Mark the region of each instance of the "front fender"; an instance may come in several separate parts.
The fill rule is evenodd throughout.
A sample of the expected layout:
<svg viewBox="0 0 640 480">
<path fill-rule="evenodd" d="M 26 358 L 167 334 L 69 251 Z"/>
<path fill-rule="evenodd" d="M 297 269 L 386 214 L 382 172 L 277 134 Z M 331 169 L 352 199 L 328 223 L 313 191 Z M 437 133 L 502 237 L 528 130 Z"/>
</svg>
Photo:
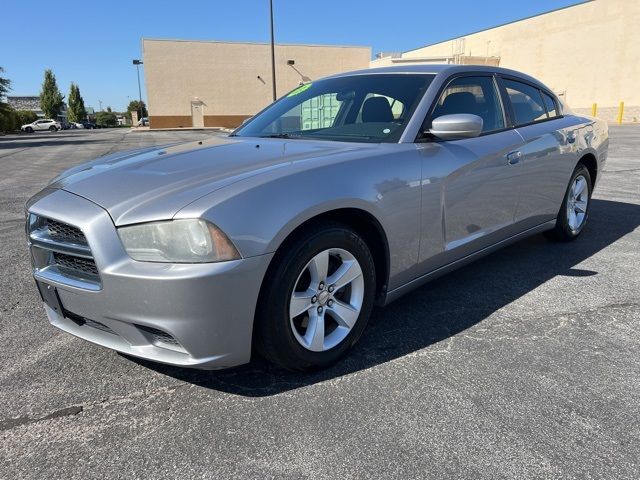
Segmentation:
<svg viewBox="0 0 640 480">
<path fill-rule="evenodd" d="M 380 221 L 383 215 L 376 203 L 376 193 L 358 186 L 352 181 L 350 185 L 326 178 L 326 169 L 316 169 L 312 176 L 308 171 L 269 180 L 264 177 L 247 182 L 254 185 L 236 185 L 229 189 L 223 189 L 199 200 L 178 212 L 173 218 L 189 218 L 198 217 L 205 218 L 218 226 L 234 243 L 243 257 L 248 257 L 275 252 L 289 234 L 306 221 L 318 215 L 340 208 L 356 208 L 368 212 Z"/>
<path fill-rule="evenodd" d="M 196 201 L 179 211 L 173 218 L 205 218 L 220 227 L 234 243 L 244 258 L 275 252 L 289 234 L 305 222 L 321 214 L 338 209 L 351 208 L 366 212 L 377 220 L 387 238 L 390 255 L 390 288 L 395 274 L 406 271 L 417 263 L 420 235 L 420 196 L 421 160 L 413 146 L 405 147 L 395 144 L 394 154 L 312 166 L 302 162 L 257 176 L 246 179 L 221 189 Z"/>
</svg>

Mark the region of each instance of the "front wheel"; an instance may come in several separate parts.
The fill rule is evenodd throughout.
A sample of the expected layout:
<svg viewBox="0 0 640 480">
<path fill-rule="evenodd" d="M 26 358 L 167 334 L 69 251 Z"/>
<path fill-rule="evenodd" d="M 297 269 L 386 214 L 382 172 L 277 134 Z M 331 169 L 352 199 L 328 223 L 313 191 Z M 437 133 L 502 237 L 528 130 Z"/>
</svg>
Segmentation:
<svg viewBox="0 0 640 480">
<path fill-rule="evenodd" d="M 33 133 L 33 131 L 34 131 L 32 127 L 26 127 L 25 131 L 28 133 Z"/>
<path fill-rule="evenodd" d="M 555 228 L 547 233 L 548 237 L 554 240 L 565 241 L 572 241 L 578 237 L 587 223 L 592 191 L 592 182 L 588 169 L 582 164 L 578 164 L 572 175 L 560 210 L 557 217 Z"/>
<path fill-rule="evenodd" d="M 257 306 L 255 345 L 259 353 L 272 362 L 287 369 L 301 371 L 327 367 L 337 361 L 358 339 L 364 330 L 372 309 L 375 290 L 375 267 L 369 248 L 359 235 L 340 223 L 309 228 L 286 245 L 284 250 L 274 258 L 274 266 L 267 275 Z"/>
</svg>

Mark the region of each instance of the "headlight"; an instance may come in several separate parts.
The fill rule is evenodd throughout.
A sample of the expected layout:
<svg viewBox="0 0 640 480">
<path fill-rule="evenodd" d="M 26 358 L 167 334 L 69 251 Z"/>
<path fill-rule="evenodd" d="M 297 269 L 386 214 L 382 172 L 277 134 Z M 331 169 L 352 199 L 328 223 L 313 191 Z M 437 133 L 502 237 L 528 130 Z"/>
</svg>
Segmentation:
<svg viewBox="0 0 640 480">
<path fill-rule="evenodd" d="M 129 256 L 135 260 L 153 262 L 190 263 L 218 262 L 231 260 L 240 258 L 240 253 L 224 233 L 214 225 L 206 221 L 198 219 L 181 219 L 172 221 L 148 223 L 119 228 L 118 233 Z"/>
</svg>

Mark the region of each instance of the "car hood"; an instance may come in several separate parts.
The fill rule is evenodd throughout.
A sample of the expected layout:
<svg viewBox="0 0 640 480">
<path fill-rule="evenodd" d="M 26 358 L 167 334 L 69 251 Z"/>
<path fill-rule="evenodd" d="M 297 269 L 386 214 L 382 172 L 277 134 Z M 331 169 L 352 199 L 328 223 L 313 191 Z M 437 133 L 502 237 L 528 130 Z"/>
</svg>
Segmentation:
<svg viewBox="0 0 640 480">
<path fill-rule="evenodd" d="M 53 180 L 49 187 L 61 189 L 85 198 L 99 205 L 107 210 L 117 226 L 172 218 L 180 209 L 199 198 L 240 180 L 278 168 L 285 168 L 296 161 L 322 157 L 341 151 L 368 148 L 361 144 L 348 144 L 333 142 L 289 141 L 278 139 L 266 139 L 230 137 L 216 137 L 201 141 L 169 145 L 107 155 L 69 170 Z"/>
</svg>

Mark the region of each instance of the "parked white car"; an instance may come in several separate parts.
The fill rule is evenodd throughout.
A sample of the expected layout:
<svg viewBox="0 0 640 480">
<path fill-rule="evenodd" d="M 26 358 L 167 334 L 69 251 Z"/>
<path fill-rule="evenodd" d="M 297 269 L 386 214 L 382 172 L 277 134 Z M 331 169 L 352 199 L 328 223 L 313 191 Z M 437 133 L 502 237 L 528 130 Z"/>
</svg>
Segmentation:
<svg viewBox="0 0 640 480">
<path fill-rule="evenodd" d="M 26 132 L 31 133 L 35 131 L 47 131 L 45 130 L 54 131 L 59 131 L 62 127 L 60 123 L 54 120 L 50 119 L 41 119 L 29 124 L 21 125 L 21 130 Z"/>
</svg>

